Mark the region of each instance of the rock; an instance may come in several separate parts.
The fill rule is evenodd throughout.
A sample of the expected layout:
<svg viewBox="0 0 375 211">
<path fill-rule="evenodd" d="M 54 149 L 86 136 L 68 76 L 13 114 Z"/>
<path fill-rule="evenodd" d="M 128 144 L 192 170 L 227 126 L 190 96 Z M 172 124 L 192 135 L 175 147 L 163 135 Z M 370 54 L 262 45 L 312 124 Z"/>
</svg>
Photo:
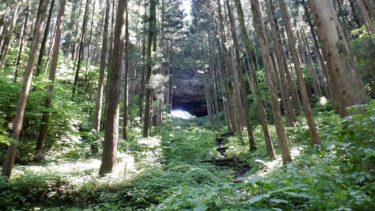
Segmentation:
<svg viewBox="0 0 375 211">
<path fill-rule="evenodd" d="M 174 70 L 173 73 L 173 88 L 172 105 L 174 110 L 178 110 L 178 109 L 186 111 L 194 115 L 199 117 L 207 115 L 207 110 L 206 103 L 204 82 L 203 75 L 194 70 Z"/>
</svg>

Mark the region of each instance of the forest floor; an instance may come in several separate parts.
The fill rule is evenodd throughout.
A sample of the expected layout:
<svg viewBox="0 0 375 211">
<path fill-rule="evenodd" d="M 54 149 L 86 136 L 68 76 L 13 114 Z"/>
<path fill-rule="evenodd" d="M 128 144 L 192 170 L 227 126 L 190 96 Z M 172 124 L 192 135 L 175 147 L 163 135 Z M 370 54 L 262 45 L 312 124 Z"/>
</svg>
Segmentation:
<svg viewBox="0 0 375 211">
<path fill-rule="evenodd" d="M 287 128 L 293 163 L 283 166 L 279 155 L 273 162 L 269 160 L 266 153 L 260 126 L 256 126 L 254 130 L 259 150 L 249 153 L 247 140 L 234 137 L 228 138 L 226 156 L 230 157 L 235 156 L 252 168 L 242 176 L 240 182 L 236 176 L 236 168 L 232 166 L 218 167 L 202 161 L 221 156 L 216 150 L 215 140 L 218 134 L 225 132 L 225 128 L 216 129 L 204 118 L 188 120 L 176 119 L 168 119 L 164 127 L 156 130 L 159 135 L 148 139 L 141 139 L 138 131 L 132 131 L 130 139 L 126 142 L 121 141 L 117 167 L 114 173 L 103 178 L 98 177 L 100 159 L 93 158 L 77 160 L 53 161 L 38 165 L 16 166 L 12 179 L 8 183 L 0 179 L 0 208 L 7 210 L 13 208 L 27 210 L 33 209 L 54 210 L 75 210 L 79 209 L 110 210 L 133 210 L 138 209 L 159 210 L 245 210 L 256 208 L 286 210 L 304 209 L 311 210 L 321 209 L 374 210 L 373 198 L 375 190 L 373 170 L 375 126 L 375 104 L 373 101 L 366 114 L 358 114 L 346 119 L 342 119 L 330 111 L 317 112 L 316 119 L 323 145 L 315 148 L 308 142 L 309 136 L 305 121 L 301 117 L 294 128 Z M 277 154 L 279 154 L 277 139 L 273 138 L 273 143 Z M 272 137 L 276 137 L 274 127 L 271 127 Z"/>
</svg>

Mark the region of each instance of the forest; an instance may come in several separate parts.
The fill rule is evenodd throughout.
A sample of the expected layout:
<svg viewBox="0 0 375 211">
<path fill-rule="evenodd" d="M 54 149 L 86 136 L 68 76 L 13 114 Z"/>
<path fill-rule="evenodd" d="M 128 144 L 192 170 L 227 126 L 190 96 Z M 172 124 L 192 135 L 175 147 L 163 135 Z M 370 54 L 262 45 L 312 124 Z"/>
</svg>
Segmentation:
<svg viewBox="0 0 375 211">
<path fill-rule="evenodd" d="M 190 210 L 194 211 L 237 210 L 375 210 L 375 0 L 0 0 L 0 200 L 0 210 Z"/>
</svg>

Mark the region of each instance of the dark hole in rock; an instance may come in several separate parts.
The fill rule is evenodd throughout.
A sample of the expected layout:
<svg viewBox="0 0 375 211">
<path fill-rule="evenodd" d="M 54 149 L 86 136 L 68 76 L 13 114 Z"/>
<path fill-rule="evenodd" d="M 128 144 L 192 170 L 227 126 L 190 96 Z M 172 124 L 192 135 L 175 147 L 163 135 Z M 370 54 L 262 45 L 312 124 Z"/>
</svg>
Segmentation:
<svg viewBox="0 0 375 211">
<path fill-rule="evenodd" d="M 179 110 L 186 111 L 195 116 L 200 117 L 207 116 L 208 113 L 207 112 L 206 102 L 204 101 L 197 101 L 191 100 L 193 101 L 187 101 L 186 99 L 182 99 L 179 97 L 175 96 L 173 99 L 172 105 L 172 109 L 175 110 Z"/>
<path fill-rule="evenodd" d="M 174 71 L 173 76 L 173 83 L 172 110 L 180 110 L 188 112 L 193 115 L 199 117 L 207 116 L 208 112 L 207 111 L 206 100 L 203 75 L 199 73 L 199 71 L 191 69 L 186 69 L 184 70 L 180 69 Z"/>
</svg>

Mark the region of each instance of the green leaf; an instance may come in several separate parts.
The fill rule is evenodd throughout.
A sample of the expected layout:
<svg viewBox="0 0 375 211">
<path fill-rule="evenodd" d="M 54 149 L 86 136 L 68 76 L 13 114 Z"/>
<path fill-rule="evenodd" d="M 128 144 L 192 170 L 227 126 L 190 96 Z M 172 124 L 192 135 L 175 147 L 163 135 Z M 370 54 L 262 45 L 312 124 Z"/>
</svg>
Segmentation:
<svg viewBox="0 0 375 211">
<path fill-rule="evenodd" d="M 245 202 L 249 205 L 251 205 L 257 202 L 262 201 L 262 200 L 270 197 L 270 195 L 268 194 L 261 194 L 263 195 L 259 195 L 252 197 L 248 200 Z"/>
<path fill-rule="evenodd" d="M 205 205 L 201 205 L 193 209 L 193 211 L 204 211 L 208 209 L 209 207 Z"/>
</svg>

